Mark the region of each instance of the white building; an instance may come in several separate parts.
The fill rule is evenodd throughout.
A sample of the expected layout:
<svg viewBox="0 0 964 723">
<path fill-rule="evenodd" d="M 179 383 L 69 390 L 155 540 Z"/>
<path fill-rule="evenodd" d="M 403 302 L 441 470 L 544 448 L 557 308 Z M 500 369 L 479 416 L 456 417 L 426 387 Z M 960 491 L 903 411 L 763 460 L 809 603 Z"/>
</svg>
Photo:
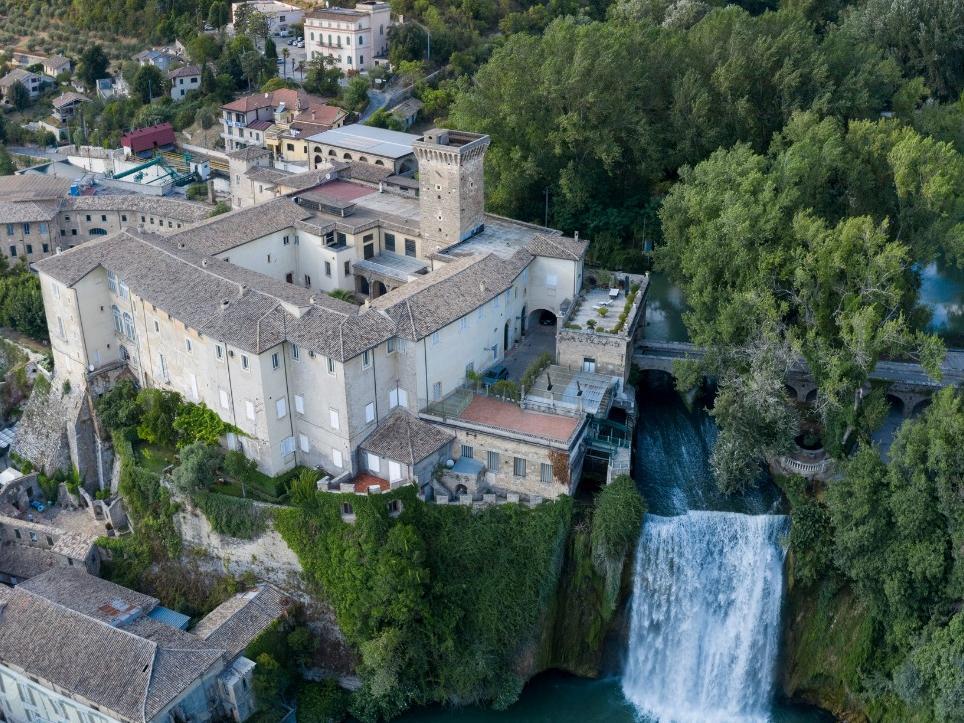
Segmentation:
<svg viewBox="0 0 964 723">
<path fill-rule="evenodd" d="M 334 59 L 338 68 L 345 73 L 367 71 L 379 61 L 387 63 L 388 43 L 388 33 L 391 23 L 390 3 L 374 0 L 365 0 L 357 3 L 354 9 L 334 7 L 314 10 L 305 17 L 304 27 L 307 58 L 326 56 Z"/>
<path fill-rule="evenodd" d="M 475 445 L 464 440 L 472 434 L 488 441 L 493 468 L 475 470 L 493 488 L 549 496 L 570 492 L 579 479 L 586 417 L 539 413 L 492 399 L 466 401 L 459 419 L 444 419 L 445 434 L 425 434 L 426 419 L 437 420 L 430 407 L 464 391 L 468 373 L 499 363 L 545 311 L 558 316 L 570 307 L 581 285 L 586 242 L 564 237 L 555 231 L 486 214 L 483 208 L 482 160 L 489 138 L 475 134 L 434 129 L 415 142 L 420 181 L 386 174 L 374 179 L 356 162 L 305 174 L 271 174 L 263 152 L 239 151 L 232 155 L 232 190 L 256 195 L 256 203 L 162 238 L 131 227 L 96 244 L 87 244 L 38 262 L 56 369 L 78 390 L 101 371 L 123 363 L 141 385 L 175 390 L 191 401 L 202 402 L 243 433 L 225 437 L 227 447 L 240 448 L 269 475 L 300 465 L 321 467 L 334 476 L 358 477 L 388 486 L 411 479 L 430 486 L 436 463 L 452 457 L 471 460 Z M 427 442 L 392 455 L 385 426 L 389 424 Z M 283 194 L 265 201 L 250 184 L 271 184 Z M 328 295 L 339 289 L 366 300 L 361 307 Z"/>
<path fill-rule="evenodd" d="M 251 1 L 232 3 L 232 26 L 235 22 L 238 10 L 241 6 L 246 5 L 250 8 L 266 16 L 270 34 L 275 35 L 289 30 L 291 25 L 301 22 L 304 17 L 304 12 L 300 7 L 275 0 L 249 0 Z"/>
<path fill-rule="evenodd" d="M 186 65 L 168 72 L 168 78 L 171 84 L 170 93 L 173 100 L 178 101 L 183 100 L 190 91 L 198 90 L 200 86 L 202 71 L 201 67 L 196 65 Z"/>
</svg>

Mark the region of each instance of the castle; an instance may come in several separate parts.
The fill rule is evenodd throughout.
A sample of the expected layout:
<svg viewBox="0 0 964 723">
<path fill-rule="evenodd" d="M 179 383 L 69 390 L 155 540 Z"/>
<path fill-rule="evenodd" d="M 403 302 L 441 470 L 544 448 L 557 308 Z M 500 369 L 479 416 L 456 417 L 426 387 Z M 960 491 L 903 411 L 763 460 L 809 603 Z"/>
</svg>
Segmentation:
<svg viewBox="0 0 964 723">
<path fill-rule="evenodd" d="M 118 230 L 37 261 L 57 376 L 80 394 L 96 394 L 119 375 L 130 375 L 141 386 L 176 390 L 189 400 L 205 404 L 238 431 L 222 440 L 272 476 L 299 464 L 323 469 L 341 490 L 347 484 L 360 491 L 416 482 L 427 494 L 517 493 L 539 498 L 574 492 L 593 430 L 592 419 L 604 418 L 614 404 L 633 405 L 626 389 L 629 349 L 638 314 L 608 335 L 566 330 L 569 362 L 522 390 L 522 400 L 501 398 L 467 382 L 502 360 L 547 317 L 564 322 L 579 304 L 588 242 L 552 230 L 488 214 L 484 209 L 483 162 L 488 136 L 436 128 L 410 140 L 417 163 L 417 182 L 362 163 L 338 163 L 295 176 L 274 171 L 259 148 L 231 152 L 231 185 L 236 194 L 258 185 L 263 193 L 230 212 L 162 235 L 132 212 Z M 439 485 L 438 469 L 448 469 L 449 486 Z M 567 355 L 562 348 L 553 350 L 554 360 Z M 340 299 L 348 292 L 362 305 Z"/>
</svg>

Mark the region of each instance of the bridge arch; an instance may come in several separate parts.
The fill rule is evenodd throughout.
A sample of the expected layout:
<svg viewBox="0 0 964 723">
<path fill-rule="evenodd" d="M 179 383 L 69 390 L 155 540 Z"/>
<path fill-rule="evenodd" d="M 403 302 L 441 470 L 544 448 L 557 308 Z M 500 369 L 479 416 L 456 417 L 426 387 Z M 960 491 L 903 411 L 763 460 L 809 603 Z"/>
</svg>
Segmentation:
<svg viewBox="0 0 964 723">
<path fill-rule="evenodd" d="M 912 408 L 909 416 L 913 417 L 917 417 L 927 409 L 930 405 L 932 401 L 929 397 L 918 401 L 914 404 Z"/>
<path fill-rule="evenodd" d="M 886 393 L 886 400 L 891 408 L 903 415 L 906 414 L 904 399 L 898 395 L 891 393 Z"/>
</svg>

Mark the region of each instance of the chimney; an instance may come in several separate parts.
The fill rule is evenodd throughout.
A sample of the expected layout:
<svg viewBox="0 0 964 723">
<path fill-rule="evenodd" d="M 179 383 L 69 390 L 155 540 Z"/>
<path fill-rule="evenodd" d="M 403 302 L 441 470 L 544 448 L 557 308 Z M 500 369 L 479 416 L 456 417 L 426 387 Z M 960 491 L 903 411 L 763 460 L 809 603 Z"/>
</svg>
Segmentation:
<svg viewBox="0 0 964 723">
<path fill-rule="evenodd" d="M 205 258 L 201 260 L 201 264 L 203 268 L 206 268 L 208 265 L 208 259 Z"/>
<path fill-rule="evenodd" d="M 179 241 L 178 243 L 178 247 L 179 249 L 183 249 L 185 248 L 185 244 L 183 241 Z"/>
<path fill-rule="evenodd" d="M 222 310 L 226 309 L 230 303 L 228 299 L 222 299 L 220 305 Z"/>
</svg>

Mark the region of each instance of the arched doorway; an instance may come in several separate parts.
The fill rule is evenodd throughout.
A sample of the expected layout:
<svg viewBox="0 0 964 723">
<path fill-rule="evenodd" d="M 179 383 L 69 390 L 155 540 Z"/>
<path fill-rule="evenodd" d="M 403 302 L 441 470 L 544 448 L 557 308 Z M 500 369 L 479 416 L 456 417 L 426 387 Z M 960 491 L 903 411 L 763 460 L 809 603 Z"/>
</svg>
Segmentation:
<svg viewBox="0 0 964 723">
<path fill-rule="evenodd" d="M 504 333 L 503 348 L 504 352 L 507 352 L 509 348 L 510 332 L 510 321 L 506 321 L 504 328 Z"/>
<path fill-rule="evenodd" d="M 887 394 L 886 399 L 892 410 L 893 410 L 901 415 L 905 415 L 905 408 L 904 401 L 898 396 L 891 394 Z"/>
<path fill-rule="evenodd" d="M 370 286 L 368 281 L 365 277 L 361 276 L 357 276 L 357 289 L 361 294 L 368 295 L 370 292 Z"/>
<path fill-rule="evenodd" d="M 387 293 L 387 289 L 381 281 L 375 280 L 371 285 L 371 290 L 372 298 L 376 298 L 381 296 Z"/>
</svg>

